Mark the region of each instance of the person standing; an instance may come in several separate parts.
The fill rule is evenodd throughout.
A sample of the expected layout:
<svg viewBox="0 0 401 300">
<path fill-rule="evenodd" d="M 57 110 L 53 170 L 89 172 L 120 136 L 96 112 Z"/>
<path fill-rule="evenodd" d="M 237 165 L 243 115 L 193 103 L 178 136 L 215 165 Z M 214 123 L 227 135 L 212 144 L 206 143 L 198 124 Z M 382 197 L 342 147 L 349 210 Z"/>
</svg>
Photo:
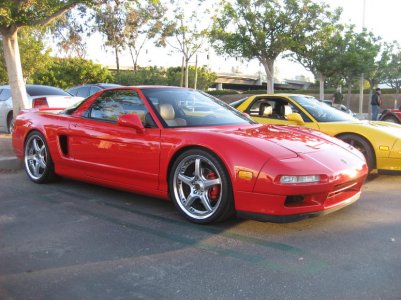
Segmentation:
<svg viewBox="0 0 401 300">
<path fill-rule="evenodd" d="M 381 96 L 380 98 L 381 93 L 381 89 L 380 88 L 376 88 L 376 93 L 372 95 L 371 100 L 371 102 L 372 120 L 377 120 L 380 111 L 380 107 L 382 103 Z"/>
<path fill-rule="evenodd" d="M 333 106 L 334 107 L 338 109 L 341 109 L 341 105 L 343 100 L 343 96 L 340 88 L 337 88 L 336 92 L 334 93 L 332 98 Z"/>
</svg>

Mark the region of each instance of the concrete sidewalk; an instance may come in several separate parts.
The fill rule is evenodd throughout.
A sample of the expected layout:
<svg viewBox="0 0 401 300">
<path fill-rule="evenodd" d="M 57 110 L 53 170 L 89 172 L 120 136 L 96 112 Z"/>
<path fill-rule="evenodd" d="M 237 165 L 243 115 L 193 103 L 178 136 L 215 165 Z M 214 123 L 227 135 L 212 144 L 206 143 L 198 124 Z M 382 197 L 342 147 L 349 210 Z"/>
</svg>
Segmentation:
<svg viewBox="0 0 401 300">
<path fill-rule="evenodd" d="M 20 169 L 22 166 L 22 161 L 19 160 L 15 155 L 12 146 L 12 142 L 11 135 L 9 134 L 0 134 L 0 170 L 11 170 Z"/>
</svg>

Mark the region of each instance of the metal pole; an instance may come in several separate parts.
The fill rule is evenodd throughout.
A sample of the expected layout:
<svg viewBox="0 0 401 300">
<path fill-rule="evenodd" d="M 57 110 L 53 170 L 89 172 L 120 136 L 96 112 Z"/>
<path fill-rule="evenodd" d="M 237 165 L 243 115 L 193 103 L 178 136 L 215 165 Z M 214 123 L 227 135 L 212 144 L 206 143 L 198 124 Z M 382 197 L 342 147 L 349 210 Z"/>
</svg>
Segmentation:
<svg viewBox="0 0 401 300">
<path fill-rule="evenodd" d="M 362 114 L 363 112 L 363 98 L 364 94 L 363 90 L 364 84 L 364 73 L 361 74 L 360 82 L 360 86 L 359 103 L 359 114 Z M 363 0 L 363 4 L 362 19 L 362 31 L 365 27 L 365 18 L 366 4 L 366 0 Z M 369 103 L 368 104 L 369 106 Z M 368 110 L 369 112 L 369 109 Z"/>
<path fill-rule="evenodd" d="M 197 69 L 198 63 L 198 55 L 196 55 L 195 70 L 195 74 L 194 85 L 194 89 L 197 89 L 197 85 L 198 73 Z"/>
</svg>

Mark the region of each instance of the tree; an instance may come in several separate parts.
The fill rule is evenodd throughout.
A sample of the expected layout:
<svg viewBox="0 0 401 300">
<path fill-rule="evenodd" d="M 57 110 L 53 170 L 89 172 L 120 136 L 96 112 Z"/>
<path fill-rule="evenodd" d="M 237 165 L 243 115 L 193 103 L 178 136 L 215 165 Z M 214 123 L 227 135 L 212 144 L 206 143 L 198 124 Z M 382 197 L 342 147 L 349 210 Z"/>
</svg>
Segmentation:
<svg viewBox="0 0 401 300">
<path fill-rule="evenodd" d="M 89 0 L 21 0 L 17 1 L 11 0 L 3 0 L 0 5 L 0 32 L 3 42 L 3 47 L 8 76 L 13 100 L 13 107 L 14 115 L 17 115 L 21 109 L 26 108 L 28 104 L 25 89 L 19 48 L 18 43 L 18 31 L 23 27 L 33 27 L 46 25 L 57 17 L 59 17 L 79 3 L 89 3 L 94 2 Z"/>
<path fill-rule="evenodd" d="M 45 69 L 50 60 L 50 49 L 46 49 L 44 43 L 42 42 L 43 36 L 42 32 L 37 32 L 27 28 L 20 31 L 19 40 L 19 44 L 21 51 L 21 62 L 23 69 L 23 76 L 24 82 L 29 82 L 35 72 L 41 71 Z M 0 41 L 0 74 L 2 69 L 4 75 L 0 75 L 3 80 L 0 79 L 0 82 L 7 82 L 7 75 L 2 45 L 2 41 Z"/>
<path fill-rule="evenodd" d="M 394 73 L 391 64 L 393 63 L 391 62 L 393 58 L 393 51 L 399 47 L 396 43 L 388 43 L 384 42 L 376 45 L 379 47 L 378 55 L 375 58 L 374 62 L 371 64 L 366 72 L 365 77 L 369 84 L 369 90 L 370 98 L 373 94 L 373 89 L 380 83 L 386 83 L 386 80 L 393 76 L 389 75 Z"/>
<path fill-rule="evenodd" d="M 78 6 L 77 8 L 67 12 L 49 27 L 49 31 L 53 40 L 59 48 L 59 52 L 70 58 L 72 57 L 85 58 L 87 53 L 86 43 L 84 37 L 85 34 L 89 34 L 90 26 L 85 25 L 90 22 L 91 17 L 88 17 L 88 9 L 84 6 Z"/>
<path fill-rule="evenodd" d="M 124 31 L 127 15 L 127 10 L 128 2 L 125 0 L 112 0 L 101 5 L 95 8 L 95 13 L 96 27 L 98 31 L 104 35 L 106 39 L 105 45 L 114 49 L 115 55 L 116 64 L 117 72 L 120 70 L 119 55 L 121 51 L 125 46 L 124 39 Z"/>
<path fill-rule="evenodd" d="M 66 89 L 76 85 L 91 83 L 106 82 L 110 82 L 112 78 L 111 73 L 105 68 L 98 64 L 93 63 L 92 61 L 79 58 L 53 58 L 51 62 L 46 69 L 36 73 L 33 79 L 34 83 L 39 84 L 43 84 L 55 86 Z"/>
<path fill-rule="evenodd" d="M 161 37 L 158 44 L 164 46 L 167 44 L 176 51 L 183 55 L 184 67 L 184 83 L 185 87 L 189 87 L 189 61 L 193 58 L 195 54 L 199 52 L 205 44 L 208 36 L 208 30 L 209 24 L 203 25 L 199 12 L 202 11 L 201 5 L 205 2 L 202 0 L 198 1 L 198 5 L 194 5 L 194 1 L 184 0 L 186 1 L 174 0 L 170 0 L 169 8 L 171 6 L 170 19 L 165 19 Z M 187 9 L 191 7 L 191 12 Z"/>
<path fill-rule="evenodd" d="M 398 44 L 393 45 L 393 47 L 396 48 L 394 53 L 389 53 L 389 51 L 392 47 L 387 44 L 386 50 L 382 54 L 382 59 L 378 61 L 382 64 L 378 68 L 377 73 L 383 74 L 383 83 L 387 83 L 389 85 L 394 89 L 396 93 L 396 97 L 394 105 L 394 108 L 397 108 L 397 103 L 399 99 L 399 95 L 401 86 L 401 50 Z M 383 60 L 386 60 L 387 57 L 387 64 L 383 66 Z"/>
<path fill-rule="evenodd" d="M 154 0 L 147 2 L 145 6 L 142 2 L 138 2 L 136 7 L 130 5 L 126 18 L 124 33 L 125 44 L 130 52 L 134 67 L 134 73 L 137 69 L 139 56 L 146 42 L 150 39 L 154 38 L 161 31 L 162 25 L 162 17 L 166 10 L 166 8 L 161 4 L 159 0 Z"/>
<path fill-rule="evenodd" d="M 350 26 L 344 34 L 339 51 L 339 60 L 341 69 L 340 73 L 348 88 L 347 106 L 350 106 L 350 102 L 352 89 L 352 83 L 363 73 L 367 73 L 374 68 L 376 61 L 375 61 L 380 51 L 380 44 L 378 43 L 379 39 L 370 32 L 364 30 L 358 34 L 354 30 L 354 26 Z"/>
<path fill-rule="evenodd" d="M 341 25 L 331 24 L 327 24 L 319 29 L 316 33 L 305 38 L 305 42 L 298 44 L 292 49 L 293 53 L 289 55 L 312 73 L 319 82 L 320 99 L 324 100 L 324 83 L 327 78 L 331 78 L 340 72 L 339 71 L 340 65 L 338 61 L 339 55 L 339 40 L 341 40 L 341 33 L 343 28 Z"/>
<path fill-rule="evenodd" d="M 274 63 L 277 57 L 286 50 L 294 49 L 297 44 L 303 43 L 306 37 L 313 34 L 321 25 L 322 21 L 330 17 L 331 13 L 327 9 L 327 5 L 314 3 L 310 0 L 304 0 L 300 1 L 296 0 L 269 1 L 251 0 L 233 0 L 233 4 L 227 0 L 223 0 L 224 5 L 222 11 L 216 16 L 211 33 L 211 39 L 218 53 L 243 57 L 250 60 L 257 59 L 264 67 L 267 77 L 267 90 L 270 94 L 274 92 Z"/>
</svg>

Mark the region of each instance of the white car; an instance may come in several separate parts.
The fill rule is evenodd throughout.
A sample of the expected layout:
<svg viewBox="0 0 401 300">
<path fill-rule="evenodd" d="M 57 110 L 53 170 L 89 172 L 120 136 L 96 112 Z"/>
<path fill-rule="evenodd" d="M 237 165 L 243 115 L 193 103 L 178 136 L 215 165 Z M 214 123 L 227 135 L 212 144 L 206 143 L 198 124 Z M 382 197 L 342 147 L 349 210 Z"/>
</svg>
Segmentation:
<svg viewBox="0 0 401 300">
<path fill-rule="evenodd" d="M 82 97 L 74 97 L 61 89 L 55 87 L 40 85 L 31 85 L 27 84 L 26 89 L 28 98 L 29 108 L 42 107 L 56 107 L 65 108 L 83 99 Z M 0 87 L 0 132 L 11 132 L 13 125 L 13 108 L 10 85 L 5 85 Z"/>
</svg>

